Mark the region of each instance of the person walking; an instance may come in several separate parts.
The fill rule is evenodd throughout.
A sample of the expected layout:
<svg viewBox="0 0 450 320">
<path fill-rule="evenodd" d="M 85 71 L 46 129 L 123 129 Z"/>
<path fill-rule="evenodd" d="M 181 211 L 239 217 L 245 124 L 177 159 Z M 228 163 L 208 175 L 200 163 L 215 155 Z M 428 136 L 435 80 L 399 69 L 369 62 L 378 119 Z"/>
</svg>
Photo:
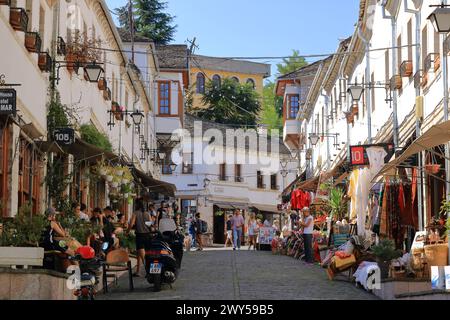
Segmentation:
<svg viewBox="0 0 450 320">
<path fill-rule="evenodd" d="M 232 227 L 232 223 L 231 218 L 232 220 L 233 215 L 229 215 L 227 218 L 226 225 L 226 235 L 225 233 L 226 239 L 225 244 L 225 248 L 227 248 L 228 242 L 232 247 L 233 245 L 233 237 L 232 232 L 233 234 Z"/>
<path fill-rule="evenodd" d="M 136 237 L 136 248 L 138 255 L 137 263 L 136 268 L 136 272 L 132 275 L 139 278 L 140 265 L 145 263 L 145 250 L 146 246 L 150 241 L 150 230 L 146 223 L 151 222 L 155 223 L 155 219 L 152 218 L 151 213 L 144 210 L 144 204 L 142 199 L 137 199 L 135 203 L 135 211 L 131 219 L 127 232 L 129 233 L 135 225 Z"/>
<path fill-rule="evenodd" d="M 195 222 L 194 227 L 195 225 L 195 239 L 197 246 L 197 251 L 203 251 L 203 245 L 201 236 L 202 234 L 202 222 L 200 218 L 200 213 L 196 213 L 195 218 Z"/>
<path fill-rule="evenodd" d="M 249 220 L 248 224 L 248 228 L 249 245 L 248 250 L 250 250 L 253 244 L 253 250 L 256 250 L 256 239 L 258 230 L 258 226 L 255 213 L 252 213 Z"/>
<path fill-rule="evenodd" d="M 233 237 L 234 245 L 233 250 L 237 250 L 236 249 L 240 250 L 241 245 L 241 241 L 243 229 L 244 223 L 245 225 L 244 219 L 239 209 L 237 209 L 234 214 L 234 215 L 232 219 L 232 223 Z"/>
<path fill-rule="evenodd" d="M 303 220 L 300 224 L 303 229 L 304 246 L 305 254 L 305 262 L 308 264 L 312 264 L 314 263 L 313 259 L 312 248 L 312 238 L 314 226 L 314 219 L 311 214 L 309 208 L 305 207 L 302 211 L 303 211 Z"/>
</svg>

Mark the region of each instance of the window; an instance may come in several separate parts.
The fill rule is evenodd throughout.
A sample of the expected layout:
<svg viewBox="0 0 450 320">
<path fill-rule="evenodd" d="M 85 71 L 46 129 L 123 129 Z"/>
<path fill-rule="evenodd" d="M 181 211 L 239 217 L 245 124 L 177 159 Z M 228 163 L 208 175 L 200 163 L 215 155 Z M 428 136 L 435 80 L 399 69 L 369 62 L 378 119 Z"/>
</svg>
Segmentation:
<svg viewBox="0 0 450 320">
<path fill-rule="evenodd" d="M 226 173 L 226 164 L 224 163 L 222 164 L 220 164 L 219 173 L 219 180 L 221 181 L 225 181 L 227 180 Z"/>
<path fill-rule="evenodd" d="M 237 83 L 239 83 L 240 82 L 238 78 L 236 77 L 232 77 L 231 79 Z"/>
<path fill-rule="evenodd" d="M 256 85 L 254 80 L 250 78 L 248 79 L 247 79 L 246 83 L 250 85 L 251 85 L 252 88 L 255 89 Z"/>
<path fill-rule="evenodd" d="M 241 174 L 241 164 L 235 164 L 235 182 L 243 182 L 243 180 Z"/>
<path fill-rule="evenodd" d="M 7 212 L 8 212 L 7 208 L 9 193 L 8 177 L 9 159 L 9 151 L 10 149 L 9 144 L 10 130 L 8 125 L 2 130 L 0 130 L 0 198 L 3 204 L 2 208 L 0 208 L 0 216 L 7 216 Z"/>
<path fill-rule="evenodd" d="M 257 171 L 257 188 L 260 189 L 265 189 L 264 180 L 264 178 L 261 171 Z"/>
<path fill-rule="evenodd" d="M 277 184 L 277 174 L 273 174 L 272 176 L 271 174 L 271 190 L 278 190 L 279 188 L 279 186 Z"/>
<path fill-rule="evenodd" d="M 158 98 L 159 114 L 162 115 L 169 115 L 170 113 L 170 82 L 159 82 L 158 85 L 159 86 L 158 93 Z"/>
<path fill-rule="evenodd" d="M 412 61 L 413 57 L 413 49 L 412 44 L 413 38 L 412 40 L 413 35 L 412 24 L 412 19 L 410 19 L 407 26 L 407 34 L 408 40 L 407 38 L 408 44 L 408 60 L 411 61 Z"/>
<path fill-rule="evenodd" d="M 376 100 L 375 89 L 373 88 L 372 87 L 371 94 L 372 99 L 371 97 L 372 106 L 371 104 L 372 110 L 372 114 L 375 110 L 376 106 Z M 371 83 L 373 84 L 375 83 L 375 79 L 374 72 L 372 72 L 371 77 Z"/>
<path fill-rule="evenodd" d="M 288 112 L 289 119 L 294 119 L 296 118 L 299 111 L 299 96 L 297 95 L 288 95 L 288 100 L 289 110 L 289 114 Z"/>
<path fill-rule="evenodd" d="M 397 48 L 398 46 L 397 53 L 397 60 L 398 70 L 400 70 L 400 67 L 403 61 L 402 52 L 402 39 L 401 35 L 399 35 L 397 41 Z"/>
<path fill-rule="evenodd" d="M 197 74 L 196 89 L 196 93 L 199 94 L 204 94 L 205 92 L 205 75 L 203 73 L 199 73 Z"/>
<path fill-rule="evenodd" d="M 426 25 L 422 31 L 422 47 L 421 45 L 422 51 L 422 69 L 425 69 L 426 64 L 426 60 L 428 53 L 428 35 L 427 28 Z"/>
<path fill-rule="evenodd" d="M 214 85 L 216 88 L 220 88 L 221 86 L 221 78 L 220 76 L 216 74 L 216 75 L 213 76 L 212 80 L 214 84 Z"/>
<path fill-rule="evenodd" d="M 386 50 L 385 53 L 385 82 L 386 84 L 390 83 L 390 69 L 389 65 L 390 63 L 389 50 Z"/>
<path fill-rule="evenodd" d="M 33 31 L 32 28 L 33 27 L 32 24 L 32 0 L 26 0 L 26 12 L 28 17 L 28 21 L 27 30 L 29 32 Z M 14 5 L 13 7 L 15 7 Z"/>
<path fill-rule="evenodd" d="M 194 154 L 192 153 L 188 154 L 184 154 L 183 157 L 184 158 L 183 165 L 182 173 L 185 174 L 192 174 L 193 172 L 193 162 Z"/>
</svg>

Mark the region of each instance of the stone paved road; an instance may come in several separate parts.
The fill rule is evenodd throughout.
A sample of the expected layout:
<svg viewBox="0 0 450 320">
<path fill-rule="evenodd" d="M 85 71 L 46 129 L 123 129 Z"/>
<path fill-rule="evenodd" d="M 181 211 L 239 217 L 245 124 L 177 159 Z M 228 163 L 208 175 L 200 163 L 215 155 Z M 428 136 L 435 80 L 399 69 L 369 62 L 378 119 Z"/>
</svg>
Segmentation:
<svg viewBox="0 0 450 320">
<path fill-rule="evenodd" d="M 167 285 L 161 293 L 154 293 L 151 289 L 151 285 L 146 282 L 144 278 L 135 278 L 135 292 L 127 292 L 127 280 L 123 277 L 119 282 L 119 286 L 106 295 L 99 295 L 97 299 L 114 300 L 130 299 L 147 300 L 159 299 L 182 300 L 265 300 L 330 299 L 376 299 L 376 297 L 360 289 L 349 283 L 341 281 L 329 281 L 324 270 L 317 266 L 304 266 L 302 262 L 286 256 L 275 256 L 268 252 L 257 252 L 244 250 L 234 251 L 218 249 L 205 251 L 185 253 L 182 269 L 179 277 L 171 290 Z"/>
</svg>

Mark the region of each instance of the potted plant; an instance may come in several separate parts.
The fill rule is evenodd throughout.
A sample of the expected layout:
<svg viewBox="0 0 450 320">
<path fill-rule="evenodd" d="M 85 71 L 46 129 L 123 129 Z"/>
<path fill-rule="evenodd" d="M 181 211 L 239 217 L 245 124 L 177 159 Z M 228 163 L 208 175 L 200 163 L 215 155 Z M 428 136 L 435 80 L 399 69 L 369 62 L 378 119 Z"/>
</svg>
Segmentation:
<svg viewBox="0 0 450 320">
<path fill-rule="evenodd" d="M 104 78 L 100 78 L 98 82 L 98 86 L 99 90 L 106 90 L 107 88 L 107 82 L 105 78 L 103 77 Z"/>
<path fill-rule="evenodd" d="M 0 0 L 0 5 L 6 5 L 10 6 L 10 1 L 12 0 Z"/>
<path fill-rule="evenodd" d="M 3 229 L 0 235 L 0 265 L 22 265 L 41 266 L 43 265 L 44 249 L 39 247 L 39 243 L 43 233 L 48 224 L 48 221 L 44 215 L 33 215 L 30 206 L 27 204 L 21 207 L 17 215 L 14 219 L 7 221 L 3 224 Z"/>
<path fill-rule="evenodd" d="M 402 252 L 396 249 L 395 244 L 392 240 L 386 239 L 381 239 L 378 245 L 377 245 L 372 248 L 373 253 L 376 258 L 379 267 L 381 272 L 381 279 L 385 279 L 389 277 L 389 268 L 392 260 L 396 259 L 402 256 Z"/>
<path fill-rule="evenodd" d="M 425 165 L 425 171 L 429 174 L 435 174 L 439 173 L 441 166 L 440 164 L 429 164 Z"/>
<path fill-rule="evenodd" d="M 330 213 L 331 217 L 335 220 L 341 220 L 345 214 L 347 209 L 344 197 L 346 195 L 345 194 L 342 189 L 338 188 L 332 188 L 330 193 L 330 197 L 328 201 L 328 205 L 330 209 Z"/>
<path fill-rule="evenodd" d="M 19 8 L 15 7 L 16 8 L 10 8 L 10 23 L 13 29 L 17 31 L 21 31 L 24 32 L 27 30 L 28 22 L 28 17 L 25 10 L 23 8 Z"/>
<path fill-rule="evenodd" d="M 41 49 L 41 40 L 40 36 L 38 32 L 26 32 L 25 37 L 25 46 L 29 52 L 35 53 L 39 53 Z"/>
</svg>

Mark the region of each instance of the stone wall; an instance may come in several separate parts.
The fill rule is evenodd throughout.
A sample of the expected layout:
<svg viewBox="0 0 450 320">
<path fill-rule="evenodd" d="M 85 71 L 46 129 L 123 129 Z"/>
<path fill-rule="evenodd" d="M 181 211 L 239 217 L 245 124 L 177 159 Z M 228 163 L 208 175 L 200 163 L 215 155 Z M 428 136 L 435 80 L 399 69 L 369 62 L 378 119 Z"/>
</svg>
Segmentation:
<svg viewBox="0 0 450 320">
<path fill-rule="evenodd" d="M 49 270 L 39 269 L 18 269 L 0 268 L 0 300 L 75 300 L 76 297 L 73 295 L 73 291 L 67 288 L 66 283 L 68 275 Z"/>
</svg>

